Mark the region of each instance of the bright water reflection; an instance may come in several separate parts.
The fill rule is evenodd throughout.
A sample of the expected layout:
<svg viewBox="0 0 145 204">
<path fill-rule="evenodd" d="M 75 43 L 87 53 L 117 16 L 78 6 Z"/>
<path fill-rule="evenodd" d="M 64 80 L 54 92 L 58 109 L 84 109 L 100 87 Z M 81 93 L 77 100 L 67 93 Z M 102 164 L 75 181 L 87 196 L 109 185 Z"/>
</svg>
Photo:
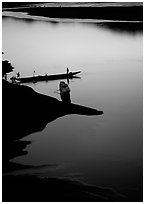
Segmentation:
<svg viewBox="0 0 145 204">
<path fill-rule="evenodd" d="M 66 72 L 66 68 L 69 67 L 71 71 L 82 70 L 81 79 L 73 79 L 70 83 L 72 101 L 76 103 L 96 108 L 104 111 L 104 116 L 91 117 L 74 115 L 66 116 L 48 124 L 46 128 L 41 132 L 26 137 L 34 142 L 27 149 L 30 154 L 13 160 L 25 164 L 34 164 L 53 163 L 85 161 L 109 160 L 126 162 L 131 161 L 142 166 L 142 68 L 142 61 L 143 55 L 142 40 L 142 34 L 118 33 L 108 29 L 102 28 L 94 24 L 70 23 L 61 23 L 53 24 L 48 22 L 36 21 L 29 22 L 24 20 L 9 18 L 3 18 L 3 51 L 5 51 L 5 58 L 9 59 L 15 67 L 15 74 L 18 70 L 22 76 L 31 76 L 34 70 L 39 74 L 49 74 L 62 73 Z M 58 89 L 59 80 L 46 83 L 28 84 L 38 92 L 53 96 L 60 99 L 59 95 L 54 92 Z M 87 165 L 88 172 L 92 170 Z"/>
</svg>

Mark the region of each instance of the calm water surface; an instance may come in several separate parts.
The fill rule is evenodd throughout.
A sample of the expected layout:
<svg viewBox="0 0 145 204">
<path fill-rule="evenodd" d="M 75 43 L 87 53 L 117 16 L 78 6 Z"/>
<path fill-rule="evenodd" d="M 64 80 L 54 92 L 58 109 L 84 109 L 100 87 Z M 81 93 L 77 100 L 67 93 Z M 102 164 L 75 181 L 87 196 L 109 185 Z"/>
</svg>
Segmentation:
<svg viewBox="0 0 145 204">
<path fill-rule="evenodd" d="M 14 65 L 15 69 L 12 75 L 19 71 L 22 76 L 32 76 L 34 69 L 37 74 L 46 74 L 65 73 L 68 66 L 71 71 L 81 70 L 80 79 L 74 79 L 70 81 L 71 96 L 72 102 L 91 107 L 104 111 L 104 115 L 100 116 L 92 116 L 68 115 L 49 123 L 43 131 L 29 135 L 22 140 L 31 140 L 32 144 L 27 147 L 28 155 L 16 158 L 12 160 L 24 164 L 38 165 L 54 163 L 59 165 L 55 170 L 48 169 L 43 171 L 44 174 L 53 175 L 69 175 L 83 177 L 88 181 L 97 184 L 107 186 L 128 186 L 133 185 L 136 187 L 141 176 L 142 158 L 142 80 L 143 58 L 143 38 L 142 33 L 137 33 L 117 32 L 96 24 L 86 23 L 53 23 L 42 21 L 30 21 L 8 17 L 3 19 L 3 37 L 3 50 L 5 53 L 3 58 L 9 60 Z M 34 84 L 26 84 L 38 92 L 55 97 L 60 100 L 60 96 L 56 92 L 60 81 L 54 81 L 50 82 L 41 82 Z M 44 105 L 41 103 L 39 108 Z"/>
</svg>

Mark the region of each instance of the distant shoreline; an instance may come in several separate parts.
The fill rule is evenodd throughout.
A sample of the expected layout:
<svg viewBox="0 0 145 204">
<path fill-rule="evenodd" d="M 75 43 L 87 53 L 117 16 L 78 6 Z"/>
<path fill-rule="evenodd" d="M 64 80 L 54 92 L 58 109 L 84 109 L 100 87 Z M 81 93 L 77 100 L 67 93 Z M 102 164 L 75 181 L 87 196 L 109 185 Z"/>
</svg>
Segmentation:
<svg viewBox="0 0 145 204">
<path fill-rule="evenodd" d="M 114 20 L 96 19 L 88 19 L 82 18 L 84 19 L 70 18 L 63 18 L 59 17 L 55 18 L 46 17 L 39 15 L 32 15 L 27 12 L 9 11 L 4 11 L 2 17 L 5 18 L 9 17 L 11 18 L 23 20 L 30 22 L 37 21 L 42 21 L 51 23 L 55 24 L 60 23 L 86 23 L 93 24 L 99 26 L 103 28 L 111 29 L 115 31 L 124 32 L 136 33 L 137 32 L 143 33 L 143 22 L 141 21 L 135 20 L 131 21 L 125 20 L 120 20 L 112 19 Z"/>
<path fill-rule="evenodd" d="M 125 20 L 127 21 L 117 20 L 113 20 L 97 19 L 80 19 L 74 18 L 76 19 L 68 18 L 53 18 L 41 16 L 37 16 L 31 15 L 25 12 L 26 13 L 22 12 L 6 11 L 4 11 L 2 15 L 2 17 L 10 17 L 22 19 L 31 20 L 45 21 L 56 22 L 56 23 L 59 22 L 73 22 L 71 21 L 75 22 L 90 23 L 142 23 L 142 21 L 131 21 Z"/>
<path fill-rule="evenodd" d="M 56 7 L 52 6 L 50 6 L 44 3 L 44 6 L 41 2 L 41 4 L 37 3 L 38 4 L 31 3 L 27 5 L 16 3 L 11 3 L 7 2 L 9 3 L 4 3 L 2 4 L 3 8 L 3 13 L 4 11 L 19 12 L 26 13 L 31 16 L 44 17 L 52 19 L 59 19 L 57 18 L 66 19 L 72 19 L 76 20 L 77 19 L 81 19 L 85 20 L 86 19 L 100 20 L 125 21 L 137 21 L 142 22 L 143 20 L 143 5 L 141 4 L 131 4 L 127 3 L 122 5 L 122 6 L 119 4 L 111 5 L 111 3 L 106 3 L 105 5 L 101 6 L 93 6 L 95 5 L 89 6 L 81 6 L 75 7 L 74 5 L 69 7 L 65 6 L 61 6 L 61 5 Z"/>
</svg>

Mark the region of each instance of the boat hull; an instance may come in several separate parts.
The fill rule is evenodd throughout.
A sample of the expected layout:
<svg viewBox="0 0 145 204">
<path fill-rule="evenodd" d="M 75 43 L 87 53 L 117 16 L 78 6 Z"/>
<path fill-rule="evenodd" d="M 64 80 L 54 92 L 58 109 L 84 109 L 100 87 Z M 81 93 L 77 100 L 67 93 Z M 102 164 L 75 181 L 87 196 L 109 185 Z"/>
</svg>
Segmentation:
<svg viewBox="0 0 145 204">
<path fill-rule="evenodd" d="M 20 83 L 24 83 L 35 82 L 33 83 L 40 81 L 47 81 L 51 80 L 66 79 L 71 79 L 76 77 L 74 76 L 78 74 L 82 71 L 78 71 L 76 72 L 71 72 L 68 74 L 63 74 L 51 75 L 37 76 L 22 78 L 17 78 L 16 80 L 20 82 Z"/>
</svg>

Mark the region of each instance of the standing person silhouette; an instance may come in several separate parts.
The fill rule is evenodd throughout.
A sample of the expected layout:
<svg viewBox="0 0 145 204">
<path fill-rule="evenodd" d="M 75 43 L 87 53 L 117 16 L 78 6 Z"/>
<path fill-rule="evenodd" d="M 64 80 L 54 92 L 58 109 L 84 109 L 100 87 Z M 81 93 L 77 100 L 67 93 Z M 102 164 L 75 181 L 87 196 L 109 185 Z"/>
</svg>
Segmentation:
<svg viewBox="0 0 145 204">
<path fill-rule="evenodd" d="M 20 74 L 21 73 L 17 72 L 17 78 L 20 78 Z"/>
<path fill-rule="evenodd" d="M 69 69 L 67 67 L 67 75 L 69 74 Z M 69 85 L 69 78 L 67 77 L 67 82 Z"/>
<path fill-rule="evenodd" d="M 67 67 L 67 74 L 69 74 L 69 69 Z"/>
</svg>

